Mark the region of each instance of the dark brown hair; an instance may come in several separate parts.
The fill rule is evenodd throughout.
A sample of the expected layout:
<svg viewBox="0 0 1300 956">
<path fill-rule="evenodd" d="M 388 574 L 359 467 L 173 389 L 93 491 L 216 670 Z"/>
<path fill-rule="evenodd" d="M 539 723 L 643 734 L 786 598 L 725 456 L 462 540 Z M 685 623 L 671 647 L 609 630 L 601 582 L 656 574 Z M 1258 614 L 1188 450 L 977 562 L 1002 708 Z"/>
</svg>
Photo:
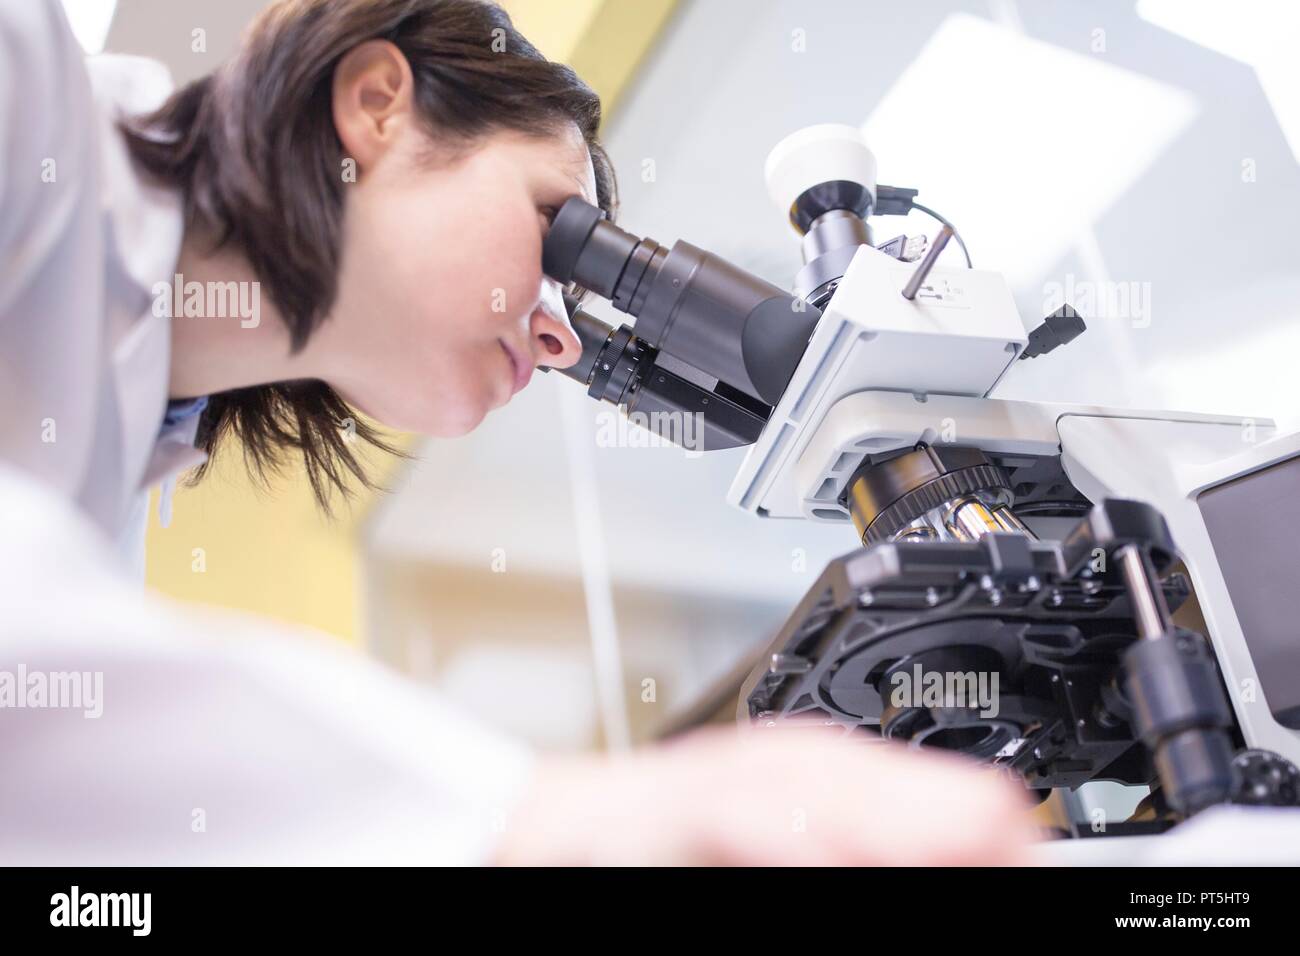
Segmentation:
<svg viewBox="0 0 1300 956">
<path fill-rule="evenodd" d="M 602 112 L 598 96 L 567 66 L 546 60 L 514 27 L 506 12 L 484 0 L 283 0 L 264 11 L 249 28 L 235 57 L 214 73 L 180 89 L 156 112 L 122 124 L 134 160 L 153 176 L 184 190 L 186 221 L 241 249 L 284 318 L 295 352 L 303 347 L 335 298 L 344 200 L 343 149 L 332 120 L 331 95 L 334 68 L 349 50 L 370 39 L 388 39 L 406 55 L 414 77 L 414 104 L 433 141 L 461 147 L 488 133 L 506 129 L 546 137 L 572 122 L 581 131 L 592 155 L 599 205 L 612 215 L 617 201 L 612 166 L 596 138 Z M 284 463 L 286 453 L 301 453 L 316 499 L 328 510 L 332 491 L 348 492 L 348 475 L 374 488 L 348 440 L 352 433 L 369 444 L 399 455 L 323 381 L 295 381 L 235 390 L 212 396 L 200 422 L 197 443 L 210 454 L 227 434 L 239 437 L 249 469 L 262 480 Z"/>
</svg>

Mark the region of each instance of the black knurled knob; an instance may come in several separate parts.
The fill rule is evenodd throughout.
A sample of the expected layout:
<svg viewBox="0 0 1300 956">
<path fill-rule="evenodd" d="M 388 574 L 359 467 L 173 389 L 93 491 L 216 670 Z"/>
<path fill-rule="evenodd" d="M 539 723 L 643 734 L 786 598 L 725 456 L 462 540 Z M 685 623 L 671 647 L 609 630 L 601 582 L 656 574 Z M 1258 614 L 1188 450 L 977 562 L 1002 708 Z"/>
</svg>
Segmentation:
<svg viewBox="0 0 1300 956">
<path fill-rule="evenodd" d="M 1260 749 L 1251 749 L 1240 752 L 1232 762 L 1238 774 L 1239 782 L 1232 803 L 1265 806 L 1300 806 L 1300 770 L 1289 760 L 1271 751 Z"/>
</svg>

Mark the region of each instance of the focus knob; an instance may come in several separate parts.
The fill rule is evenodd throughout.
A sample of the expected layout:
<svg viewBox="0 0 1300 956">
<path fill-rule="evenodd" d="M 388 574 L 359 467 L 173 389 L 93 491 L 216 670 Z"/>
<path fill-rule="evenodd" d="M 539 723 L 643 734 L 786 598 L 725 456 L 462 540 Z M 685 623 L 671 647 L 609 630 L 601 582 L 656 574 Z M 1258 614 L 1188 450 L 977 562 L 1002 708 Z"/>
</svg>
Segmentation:
<svg viewBox="0 0 1300 956">
<path fill-rule="evenodd" d="M 1271 751 L 1260 749 L 1250 749 L 1240 753 L 1233 759 L 1233 765 L 1238 775 L 1238 787 L 1232 802 L 1240 804 L 1268 806 L 1300 806 L 1300 770 L 1289 760 Z"/>
</svg>

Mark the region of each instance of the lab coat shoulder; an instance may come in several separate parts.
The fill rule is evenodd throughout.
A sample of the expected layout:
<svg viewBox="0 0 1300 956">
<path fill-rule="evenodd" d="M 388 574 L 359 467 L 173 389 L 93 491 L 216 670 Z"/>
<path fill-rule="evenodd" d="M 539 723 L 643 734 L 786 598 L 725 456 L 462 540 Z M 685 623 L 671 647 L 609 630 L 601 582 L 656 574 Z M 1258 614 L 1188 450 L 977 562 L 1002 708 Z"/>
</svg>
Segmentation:
<svg viewBox="0 0 1300 956">
<path fill-rule="evenodd" d="M 81 52 L 56 2 L 0 2 L 0 405 L 7 411 L 0 423 L 0 456 L 71 497 L 80 497 L 95 448 L 96 400 L 105 375 L 102 278 L 98 264 L 104 260 L 98 198 L 97 126 L 92 95 Z"/>
<path fill-rule="evenodd" d="M 142 560 L 144 501 L 150 482 L 203 460 L 192 448 L 159 447 L 159 430 L 167 398 L 170 339 L 168 310 L 155 307 L 160 285 L 171 282 L 183 232 L 182 199 L 178 191 L 153 182 L 133 165 L 118 123 L 121 119 L 158 108 L 174 88 L 164 66 L 138 57 L 105 56 L 86 59 L 67 26 L 58 2 L 0 3 L 0 164 L 3 168 L 0 228 L 0 400 L 10 413 L 0 428 L 0 456 L 67 496 L 117 541 L 129 559 Z"/>
</svg>

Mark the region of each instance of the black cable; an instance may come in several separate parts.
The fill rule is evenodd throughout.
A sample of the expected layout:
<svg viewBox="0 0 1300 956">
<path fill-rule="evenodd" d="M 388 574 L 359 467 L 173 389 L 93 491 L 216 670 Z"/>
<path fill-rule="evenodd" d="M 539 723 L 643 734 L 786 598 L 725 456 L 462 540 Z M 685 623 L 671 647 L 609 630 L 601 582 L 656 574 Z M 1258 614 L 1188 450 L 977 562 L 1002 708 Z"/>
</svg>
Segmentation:
<svg viewBox="0 0 1300 956">
<path fill-rule="evenodd" d="M 965 257 L 966 263 L 968 268 L 973 268 L 971 258 L 965 244 L 955 226 L 948 220 L 944 217 L 931 209 L 917 202 L 911 201 L 911 208 L 921 211 L 952 230 L 953 237 L 957 242 Z"/>
</svg>

